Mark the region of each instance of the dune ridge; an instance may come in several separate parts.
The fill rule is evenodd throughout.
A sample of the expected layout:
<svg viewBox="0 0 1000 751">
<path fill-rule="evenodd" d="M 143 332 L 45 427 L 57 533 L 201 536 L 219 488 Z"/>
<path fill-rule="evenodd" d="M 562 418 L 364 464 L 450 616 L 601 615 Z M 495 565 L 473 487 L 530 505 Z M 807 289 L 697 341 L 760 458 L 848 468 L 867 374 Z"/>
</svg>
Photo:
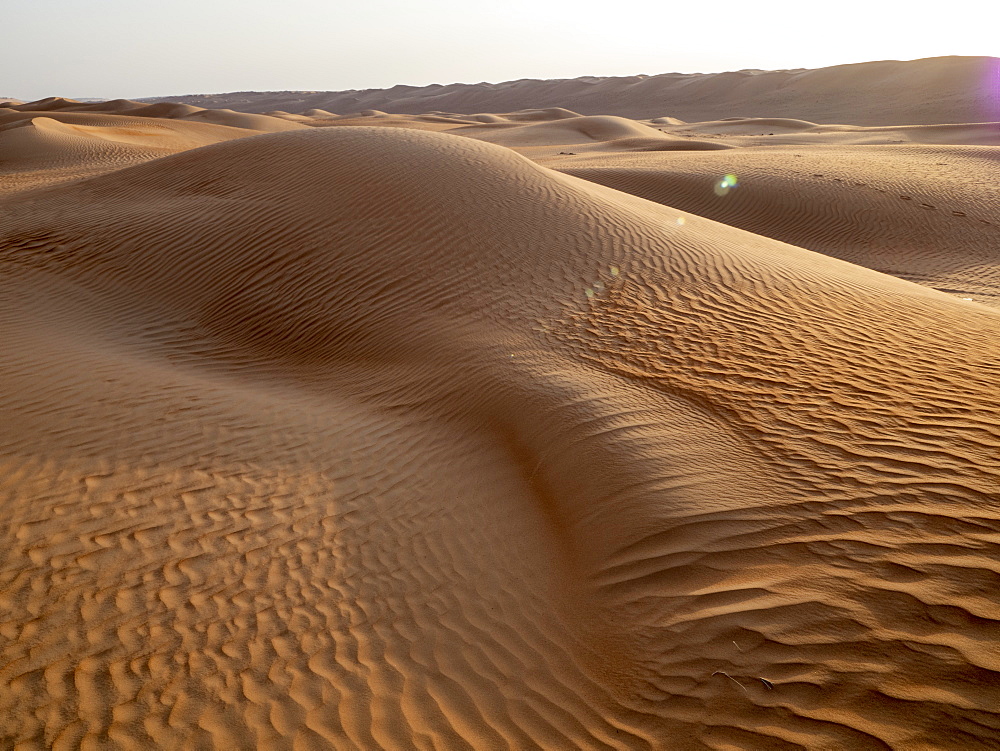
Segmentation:
<svg viewBox="0 0 1000 751">
<path fill-rule="evenodd" d="M 932 146 L 949 165 L 907 201 L 876 189 L 909 172 L 927 177 L 925 148 L 821 146 L 793 173 L 798 144 L 763 147 L 747 121 L 727 136 L 715 126 L 582 116 L 569 109 L 475 116 L 313 115 L 282 133 L 192 119 L 189 109 L 160 107 L 144 118 L 114 113 L 26 108 L 0 126 L 0 150 L 33 127 L 50 139 L 23 157 L 41 166 L 4 195 L 0 215 L 0 457 L 4 480 L 0 487 L 0 743 L 13 747 L 775 749 L 990 749 L 1000 742 L 1000 610 L 993 595 L 1000 572 L 999 310 L 896 277 L 908 274 L 993 289 L 992 226 L 995 201 L 972 187 L 992 166 L 993 146 Z M 176 128 L 173 154 L 137 151 L 119 162 L 94 152 L 99 174 L 54 179 L 40 167 L 86 142 L 146 148 L 151 135 L 139 126 Z M 648 145 L 717 139 L 723 150 L 649 152 Z M 920 223 L 914 202 L 933 197 L 936 220 L 953 204 L 970 214 Z M 863 239 L 894 259 L 893 276 L 872 269 Z M 719 172 L 741 173 L 731 196 L 711 190 Z M 811 123 L 768 123 L 803 138 Z M 840 185 L 850 175 L 873 186 L 870 194 Z M 858 218 L 873 199 L 878 221 Z M 775 237 L 816 243 L 821 254 Z"/>
<path fill-rule="evenodd" d="M 798 118 L 823 123 L 848 122 L 859 125 L 905 125 L 965 122 L 997 122 L 1000 118 L 995 81 L 1000 62 L 996 57 L 949 56 L 908 61 L 879 61 L 810 69 L 766 71 L 750 70 L 720 73 L 670 73 L 616 77 L 586 76 L 574 79 L 546 80 L 527 79 L 500 83 L 459 83 L 334 92 L 241 92 L 148 98 L 141 101 L 170 101 L 210 107 L 226 107 L 254 113 L 272 110 L 301 111 L 316 108 L 345 113 L 372 109 L 395 113 L 419 114 L 434 111 L 461 112 L 508 112 L 533 108 L 559 107 L 589 115 L 612 115 L 640 119 L 669 116 L 687 120 L 706 121 L 736 115 L 763 117 Z"/>
<path fill-rule="evenodd" d="M 182 151 L 230 139 L 247 137 L 258 133 L 298 129 L 306 126 L 259 115 L 235 117 L 180 105 L 142 107 L 138 110 L 112 102 L 105 112 L 95 102 L 82 108 L 61 106 L 66 100 L 47 101 L 0 111 L 0 195 L 112 171 Z"/>
</svg>

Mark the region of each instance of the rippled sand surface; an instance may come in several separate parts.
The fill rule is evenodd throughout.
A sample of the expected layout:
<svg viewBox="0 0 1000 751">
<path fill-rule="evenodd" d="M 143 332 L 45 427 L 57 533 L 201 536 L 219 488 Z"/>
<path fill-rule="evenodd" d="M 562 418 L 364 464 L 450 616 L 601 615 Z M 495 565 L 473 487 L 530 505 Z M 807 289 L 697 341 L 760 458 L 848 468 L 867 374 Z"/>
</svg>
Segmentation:
<svg viewBox="0 0 1000 751">
<path fill-rule="evenodd" d="M 639 121 L 553 109 L 483 116 L 302 113 L 283 117 L 122 102 L 101 107 L 57 100 L 0 111 L 0 615 L 0 748 L 668 749 L 992 749 L 1000 746 L 1000 313 L 995 131 L 979 126 L 864 128 L 787 120 Z"/>
</svg>

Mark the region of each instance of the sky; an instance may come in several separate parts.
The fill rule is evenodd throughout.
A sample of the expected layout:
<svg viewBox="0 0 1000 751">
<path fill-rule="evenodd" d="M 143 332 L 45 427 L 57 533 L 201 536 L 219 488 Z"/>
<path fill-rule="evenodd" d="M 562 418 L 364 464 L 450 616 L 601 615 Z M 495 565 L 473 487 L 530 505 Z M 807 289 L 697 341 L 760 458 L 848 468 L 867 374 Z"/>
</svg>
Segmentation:
<svg viewBox="0 0 1000 751">
<path fill-rule="evenodd" d="M 330 91 L 441 83 L 603 76 L 758 69 L 810 68 L 875 60 L 905 60 L 944 55 L 1000 55 L 993 2 L 958 0 L 941 5 L 942 11 L 928 14 L 913 4 L 850 0 L 832 3 L 808 0 L 666 2 L 591 0 L 428 0 L 422 3 L 400 0 L 181 0 L 154 3 L 137 0 L 3 0 L 4 39 L 0 47 L 0 95 L 29 101 L 49 96 L 110 99 L 237 91 L 302 90 Z"/>
</svg>

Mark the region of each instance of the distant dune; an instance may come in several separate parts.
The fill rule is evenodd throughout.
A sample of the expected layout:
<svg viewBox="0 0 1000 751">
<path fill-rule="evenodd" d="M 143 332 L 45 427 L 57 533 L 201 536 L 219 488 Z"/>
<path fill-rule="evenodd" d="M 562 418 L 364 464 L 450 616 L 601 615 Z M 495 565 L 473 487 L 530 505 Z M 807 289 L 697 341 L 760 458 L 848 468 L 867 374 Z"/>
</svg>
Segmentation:
<svg viewBox="0 0 1000 751">
<path fill-rule="evenodd" d="M 53 97 L 31 103 L 16 105 L 0 110 L 0 195 L 32 186 L 93 175 L 208 144 L 270 132 L 299 129 L 306 126 L 273 117 L 222 110 L 210 110 L 179 104 L 148 105 L 119 99 L 102 105 Z"/>
<path fill-rule="evenodd" d="M 248 112 L 326 110 L 342 114 L 374 109 L 394 113 L 463 112 L 508 112 L 532 108 L 564 107 L 583 114 L 612 115 L 642 119 L 667 116 L 688 120 L 706 121 L 736 115 L 758 117 L 801 118 L 819 123 L 848 123 L 865 125 L 931 124 L 965 122 L 992 122 L 1000 120 L 1000 98 L 996 86 L 1000 70 L 1000 58 L 954 56 L 907 61 L 871 62 L 808 70 L 744 71 L 710 74 L 666 74 L 624 77 L 584 77 L 566 80 L 523 80 L 495 83 L 434 85 L 421 87 L 399 85 L 389 89 L 330 92 L 241 92 L 212 95 L 185 95 L 142 100 L 181 102 L 209 108 L 230 108 Z"/>
<path fill-rule="evenodd" d="M 560 101 L 510 109 L 392 113 L 392 107 L 290 104 L 247 114 L 231 103 L 80 102 L 51 98 L 0 110 L 0 749 L 581 749 L 585 751 L 988 751 L 1000 748 L 1000 204 L 997 197 L 998 123 L 858 125 L 851 109 L 820 126 L 812 109 L 747 118 L 743 107 L 699 122 L 670 108 L 643 120 Z M 898 111 L 933 109 L 915 71 Z M 944 80 L 962 60 L 935 62 Z"/>
</svg>

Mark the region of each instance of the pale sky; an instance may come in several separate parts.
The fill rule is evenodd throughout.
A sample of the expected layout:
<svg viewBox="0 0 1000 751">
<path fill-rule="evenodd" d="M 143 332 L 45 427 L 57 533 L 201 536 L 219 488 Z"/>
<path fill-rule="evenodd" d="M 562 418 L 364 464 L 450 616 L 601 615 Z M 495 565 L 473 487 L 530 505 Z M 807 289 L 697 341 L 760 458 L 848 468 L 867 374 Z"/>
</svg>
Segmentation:
<svg viewBox="0 0 1000 751">
<path fill-rule="evenodd" d="M 932 14 L 911 3 L 808 0 L 674 2 L 566 0 L 432 0 L 422 3 L 395 0 L 183 0 L 0 0 L 4 30 L 0 50 L 0 95 L 32 100 L 48 96 L 122 98 L 252 90 L 342 90 L 442 83 L 691 72 L 712 72 L 743 69 L 811 68 L 874 60 L 904 60 L 944 55 L 1000 55 L 996 24 L 998 13 L 994 0 L 942 2 Z"/>
</svg>

